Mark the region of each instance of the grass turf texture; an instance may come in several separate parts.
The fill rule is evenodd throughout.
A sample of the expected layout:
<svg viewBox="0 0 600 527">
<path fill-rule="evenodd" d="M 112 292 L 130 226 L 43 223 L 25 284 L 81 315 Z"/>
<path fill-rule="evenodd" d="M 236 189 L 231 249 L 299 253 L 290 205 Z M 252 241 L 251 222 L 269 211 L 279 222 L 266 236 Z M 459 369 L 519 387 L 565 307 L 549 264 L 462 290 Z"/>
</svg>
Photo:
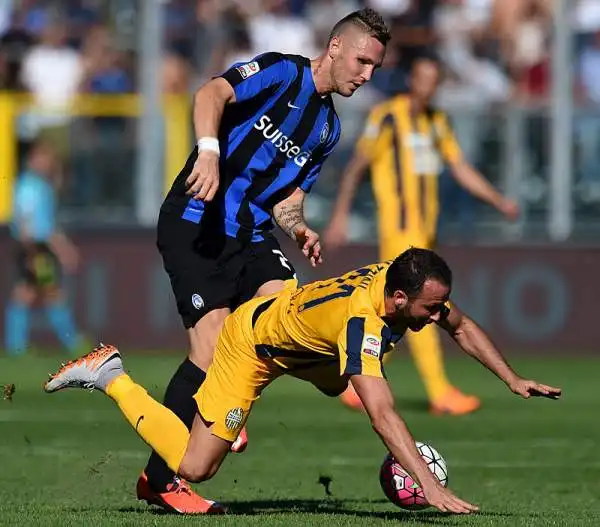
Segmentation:
<svg viewBox="0 0 600 527">
<path fill-rule="evenodd" d="M 230 456 L 215 479 L 201 486 L 202 494 L 229 505 L 230 515 L 223 517 L 185 518 L 162 514 L 134 499 L 136 478 L 146 461 L 148 450 L 121 416 L 114 404 L 101 394 L 72 389 L 49 396 L 40 389 L 47 372 L 56 370 L 60 357 L 28 357 L 17 359 L 0 358 L 0 384 L 14 383 L 17 387 L 12 402 L 0 400 L 0 525 L 188 525 L 259 525 L 263 526 L 326 525 L 444 525 L 505 526 L 600 525 L 600 459 L 596 449 L 600 439 L 597 409 L 597 377 L 600 361 L 591 359 L 525 359 L 513 361 L 523 374 L 564 388 L 564 401 L 520 400 L 473 361 L 460 357 L 449 361 L 450 375 L 461 388 L 482 395 L 483 409 L 473 416 L 433 418 L 426 413 L 423 392 L 411 362 L 404 357 L 388 365 L 388 375 L 397 396 L 398 406 L 417 439 L 433 444 L 448 461 L 451 487 L 458 495 L 479 504 L 483 512 L 471 517 L 446 516 L 431 509 L 416 513 L 404 512 L 387 502 L 378 484 L 378 469 L 386 451 L 364 417 L 341 407 L 337 400 L 324 397 L 306 383 L 282 378 L 268 389 L 249 421 L 250 446 L 246 454 Z M 125 363 L 135 379 L 145 385 L 158 399 L 180 356 L 125 356 Z"/>
</svg>

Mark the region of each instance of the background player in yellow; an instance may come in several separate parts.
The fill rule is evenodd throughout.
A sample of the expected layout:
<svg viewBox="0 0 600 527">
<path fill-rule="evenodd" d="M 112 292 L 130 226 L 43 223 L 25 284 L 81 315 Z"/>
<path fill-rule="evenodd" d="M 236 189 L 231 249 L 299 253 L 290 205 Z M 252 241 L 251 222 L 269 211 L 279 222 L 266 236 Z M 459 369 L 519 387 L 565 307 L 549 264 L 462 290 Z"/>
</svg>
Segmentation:
<svg viewBox="0 0 600 527">
<path fill-rule="evenodd" d="M 439 204 L 438 193 L 438 179 L 444 165 L 448 166 L 457 182 L 474 196 L 488 203 L 509 218 L 514 219 L 518 214 L 517 204 L 499 194 L 489 182 L 464 159 L 445 113 L 432 107 L 431 102 L 440 80 L 440 68 L 438 62 L 428 57 L 421 57 L 413 63 L 409 83 L 409 93 L 395 96 L 374 107 L 370 113 L 363 133 L 356 146 L 355 152 L 342 176 L 337 199 L 331 221 L 323 239 L 331 251 L 347 241 L 348 218 L 355 192 L 366 169 L 370 167 L 371 181 L 377 206 L 380 260 L 388 260 L 410 246 L 431 248 L 435 243 Z M 407 333 L 407 342 L 425 387 L 433 413 L 458 415 L 472 412 L 480 406 L 479 398 L 464 394 L 450 384 L 445 371 L 441 346 L 435 327 L 429 327 L 417 334 Z M 350 387 L 342 396 L 343 403 L 354 408 L 363 408 L 356 394 Z"/>
<path fill-rule="evenodd" d="M 416 449 L 414 440 L 405 423 L 395 410 L 393 396 L 383 371 L 382 357 L 407 330 L 418 331 L 434 322 L 446 330 L 464 351 L 479 361 L 506 383 L 513 392 L 525 398 L 532 396 L 559 397 L 562 390 L 522 378 L 515 373 L 482 330 L 454 306 L 448 307 L 452 283 L 452 273 L 444 260 L 433 251 L 413 248 L 406 251 L 393 261 L 361 268 L 338 278 L 312 283 L 297 289 L 295 281 L 288 281 L 284 290 L 271 296 L 249 300 L 228 317 L 220 334 L 214 357 L 204 382 L 195 397 L 198 408 L 191 431 L 173 412 L 156 401 L 125 373 L 119 351 L 114 346 L 101 346 L 91 353 L 62 367 L 45 385 L 47 393 L 71 387 L 101 390 L 114 400 L 132 427 L 168 464 L 171 469 L 190 481 L 203 481 L 211 478 L 218 470 L 247 419 L 253 405 L 266 387 L 278 377 L 287 374 L 309 381 L 325 395 L 337 396 L 352 382 L 370 418 L 372 426 L 401 465 L 419 482 L 429 503 L 443 511 L 467 514 L 478 508 L 458 498 L 433 476 Z M 205 513 L 223 513 L 223 506 L 207 499 Z"/>
</svg>

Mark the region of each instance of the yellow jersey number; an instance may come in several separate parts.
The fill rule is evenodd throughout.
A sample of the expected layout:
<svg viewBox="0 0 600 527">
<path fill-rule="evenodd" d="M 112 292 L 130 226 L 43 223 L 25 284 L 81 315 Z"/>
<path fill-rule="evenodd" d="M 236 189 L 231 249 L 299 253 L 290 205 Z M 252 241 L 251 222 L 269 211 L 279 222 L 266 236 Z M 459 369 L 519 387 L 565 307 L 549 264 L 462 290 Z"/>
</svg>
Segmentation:
<svg viewBox="0 0 600 527">
<path fill-rule="evenodd" d="M 332 293 L 308 301 L 301 305 L 298 310 L 299 313 L 335 299 L 350 296 L 358 285 L 363 283 L 361 279 L 365 277 L 372 276 L 377 272 L 378 267 L 367 267 L 365 268 L 360 268 L 348 274 L 341 277 L 329 280 L 324 283 L 317 285 L 314 289 L 333 289 Z"/>
</svg>

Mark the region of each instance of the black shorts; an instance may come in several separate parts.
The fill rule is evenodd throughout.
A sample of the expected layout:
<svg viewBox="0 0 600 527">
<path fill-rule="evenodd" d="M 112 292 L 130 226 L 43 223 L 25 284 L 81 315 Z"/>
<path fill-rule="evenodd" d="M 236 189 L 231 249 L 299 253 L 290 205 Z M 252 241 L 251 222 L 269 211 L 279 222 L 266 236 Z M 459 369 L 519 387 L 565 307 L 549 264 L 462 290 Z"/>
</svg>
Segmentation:
<svg viewBox="0 0 600 527">
<path fill-rule="evenodd" d="M 267 232 L 264 236 L 264 241 L 256 242 L 241 242 L 213 229 L 201 227 L 167 212 L 160 212 L 157 229 L 157 244 L 176 299 L 177 308 L 186 329 L 193 327 L 202 316 L 214 309 L 226 307 L 232 310 L 255 295 L 259 287 L 271 280 L 286 280 L 295 277 L 295 271 L 291 263 L 284 255 L 275 237 Z"/>
<path fill-rule="evenodd" d="M 26 246 L 17 242 L 15 252 L 17 283 L 23 283 L 40 288 L 45 287 L 54 287 L 59 285 L 61 274 L 61 267 L 58 259 L 46 243 L 37 243 Z"/>
</svg>

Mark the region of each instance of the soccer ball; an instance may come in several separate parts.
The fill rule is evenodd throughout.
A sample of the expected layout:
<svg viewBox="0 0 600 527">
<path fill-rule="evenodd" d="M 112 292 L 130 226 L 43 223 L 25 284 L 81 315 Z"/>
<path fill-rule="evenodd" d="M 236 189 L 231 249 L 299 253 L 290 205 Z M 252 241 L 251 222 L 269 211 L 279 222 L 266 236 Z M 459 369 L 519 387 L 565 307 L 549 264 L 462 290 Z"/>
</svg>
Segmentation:
<svg viewBox="0 0 600 527">
<path fill-rule="evenodd" d="M 424 496 L 422 489 L 402 467 L 396 460 L 391 453 L 388 453 L 381 466 L 380 473 L 380 482 L 382 489 L 389 500 L 393 503 L 401 508 L 409 510 L 419 510 L 430 507 Z M 427 464 L 429 469 L 439 480 L 444 487 L 448 485 L 448 475 L 446 463 L 440 454 L 431 446 L 420 442 L 416 442 L 416 447 Z"/>
</svg>

